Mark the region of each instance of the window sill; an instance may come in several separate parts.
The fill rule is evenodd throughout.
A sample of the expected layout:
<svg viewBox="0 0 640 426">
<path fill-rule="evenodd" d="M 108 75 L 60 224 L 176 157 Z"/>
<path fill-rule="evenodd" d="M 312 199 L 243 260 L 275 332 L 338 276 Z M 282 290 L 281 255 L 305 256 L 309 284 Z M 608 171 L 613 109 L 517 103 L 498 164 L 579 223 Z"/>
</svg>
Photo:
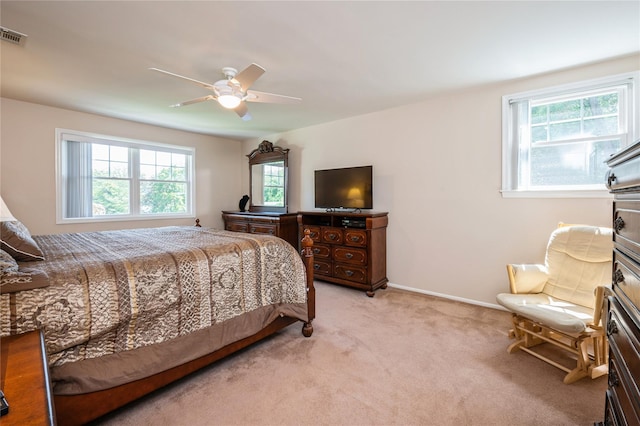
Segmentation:
<svg viewBox="0 0 640 426">
<path fill-rule="evenodd" d="M 502 197 L 505 198 L 586 198 L 607 199 L 611 199 L 613 196 L 605 189 L 601 190 L 501 190 Z"/>
</svg>

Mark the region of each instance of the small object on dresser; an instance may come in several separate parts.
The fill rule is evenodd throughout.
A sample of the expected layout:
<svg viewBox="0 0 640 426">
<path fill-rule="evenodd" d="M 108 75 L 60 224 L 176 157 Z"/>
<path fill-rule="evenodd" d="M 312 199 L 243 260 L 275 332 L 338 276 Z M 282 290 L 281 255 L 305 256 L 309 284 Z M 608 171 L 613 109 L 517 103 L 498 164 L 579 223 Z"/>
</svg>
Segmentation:
<svg viewBox="0 0 640 426">
<path fill-rule="evenodd" d="M 244 212 L 246 207 L 247 202 L 248 202 L 250 197 L 249 196 L 245 194 L 240 200 L 239 203 L 239 210 L 242 212 Z"/>
<path fill-rule="evenodd" d="M 9 406 L 3 392 L 0 389 L 0 416 L 2 416 L 8 414 L 9 410 Z"/>
</svg>

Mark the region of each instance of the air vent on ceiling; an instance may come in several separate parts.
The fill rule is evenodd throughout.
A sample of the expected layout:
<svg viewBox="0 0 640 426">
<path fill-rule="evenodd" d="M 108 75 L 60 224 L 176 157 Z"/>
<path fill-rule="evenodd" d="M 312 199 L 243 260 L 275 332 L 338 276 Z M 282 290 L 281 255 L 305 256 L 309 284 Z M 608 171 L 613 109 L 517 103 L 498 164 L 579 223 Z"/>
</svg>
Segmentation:
<svg viewBox="0 0 640 426">
<path fill-rule="evenodd" d="M 9 28 L 0 27 L 0 37 L 3 41 L 7 41 L 16 44 L 22 44 L 28 35 L 23 34 L 13 30 L 7 29 Z"/>
</svg>

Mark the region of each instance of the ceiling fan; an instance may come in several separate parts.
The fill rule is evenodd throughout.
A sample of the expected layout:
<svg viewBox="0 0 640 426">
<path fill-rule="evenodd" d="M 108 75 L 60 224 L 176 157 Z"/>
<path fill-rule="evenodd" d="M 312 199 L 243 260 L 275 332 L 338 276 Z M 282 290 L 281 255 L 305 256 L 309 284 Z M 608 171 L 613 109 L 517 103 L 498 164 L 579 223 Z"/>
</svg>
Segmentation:
<svg viewBox="0 0 640 426">
<path fill-rule="evenodd" d="M 235 68 L 227 67 L 221 68 L 225 78 L 218 81 L 212 84 L 203 82 L 160 69 L 156 68 L 149 68 L 151 70 L 186 80 L 197 84 L 213 92 L 213 94 L 185 101 L 177 104 L 171 105 L 171 107 L 179 107 L 210 100 L 215 100 L 225 108 L 234 110 L 244 121 L 250 120 L 251 116 L 248 111 L 246 102 L 279 103 L 298 103 L 302 100 L 299 98 L 263 92 L 248 89 L 265 71 L 265 68 L 253 63 L 239 73 Z"/>
</svg>

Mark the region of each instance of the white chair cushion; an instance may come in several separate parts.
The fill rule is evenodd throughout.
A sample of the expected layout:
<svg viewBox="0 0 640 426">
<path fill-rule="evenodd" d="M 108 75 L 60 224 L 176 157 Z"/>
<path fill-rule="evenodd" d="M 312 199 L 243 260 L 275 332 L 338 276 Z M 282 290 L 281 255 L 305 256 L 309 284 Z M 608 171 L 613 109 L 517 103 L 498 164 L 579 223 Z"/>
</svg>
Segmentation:
<svg viewBox="0 0 640 426">
<path fill-rule="evenodd" d="M 496 301 L 508 310 L 519 314 L 532 320 L 549 327 L 566 333 L 573 334 L 579 333 L 585 330 L 588 323 L 593 321 L 593 310 L 580 305 L 573 304 L 563 300 L 557 299 L 543 293 L 531 294 L 520 294 L 502 293 L 497 295 Z"/>
<path fill-rule="evenodd" d="M 546 284 L 549 276 L 546 268 L 544 265 L 536 264 L 510 264 L 511 269 L 513 276 L 513 280 L 511 283 L 511 293 L 540 293 Z"/>
<path fill-rule="evenodd" d="M 571 226 L 559 228 L 552 233 L 547 248 L 545 263 L 549 276 L 548 280 L 542 292 L 554 298 L 560 299 L 589 308 L 594 308 L 594 287 L 609 284 L 611 280 L 611 266 L 613 245 L 611 228 L 584 226 Z"/>
</svg>

